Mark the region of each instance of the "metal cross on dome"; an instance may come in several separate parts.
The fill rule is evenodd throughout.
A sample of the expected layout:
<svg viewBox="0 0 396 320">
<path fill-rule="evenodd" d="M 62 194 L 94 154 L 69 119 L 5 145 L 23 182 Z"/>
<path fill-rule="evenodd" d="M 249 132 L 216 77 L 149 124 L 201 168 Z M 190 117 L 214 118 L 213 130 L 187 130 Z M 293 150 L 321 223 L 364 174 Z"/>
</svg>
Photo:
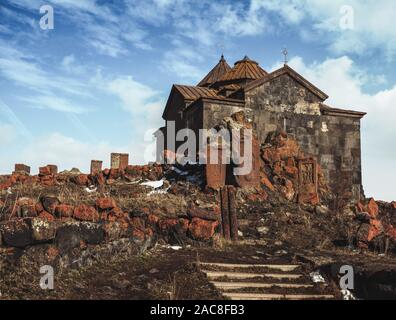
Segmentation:
<svg viewBox="0 0 396 320">
<path fill-rule="evenodd" d="M 284 64 L 287 65 L 288 61 L 288 52 L 287 48 L 284 48 L 282 51 L 283 56 L 284 54 Z"/>
</svg>

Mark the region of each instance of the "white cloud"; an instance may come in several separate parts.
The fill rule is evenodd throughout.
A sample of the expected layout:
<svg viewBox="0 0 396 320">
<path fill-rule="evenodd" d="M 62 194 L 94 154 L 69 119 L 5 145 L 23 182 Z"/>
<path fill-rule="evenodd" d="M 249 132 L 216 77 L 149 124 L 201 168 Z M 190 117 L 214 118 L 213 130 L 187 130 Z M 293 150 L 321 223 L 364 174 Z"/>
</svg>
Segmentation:
<svg viewBox="0 0 396 320">
<path fill-rule="evenodd" d="M 75 102 L 53 95 L 39 95 L 35 96 L 28 96 L 20 97 L 19 100 L 27 102 L 29 107 L 40 109 L 50 109 L 56 111 L 64 112 L 69 113 L 77 113 L 77 114 L 86 112 L 93 108 L 85 106 L 79 106 L 75 104 Z"/>
<path fill-rule="evenodd" d="M 106 83 L 106 87 L 109 92 L 117 96 L 121 103 L 121 107 L 131 114 L 131 124 L 133 135 L 131 138 L 131 143 L 129 148 L 132 152 L 135 163 L 145 163 L 156 160 L 152 154 L 148 155 L 150 149 L 153 145 L 152 137 L 154 132 L 164 123 L 161 116 L 165 103 L 160 93 L 145 85 L 134 80 L 132 76 L 114 78 Z"/>
<path fill-rule="evenodd" d="M 370 76 L 356 69 L 352 60 L 346 56 L 334 59 L 328 59 L 322 62 L 316 62 L 310 65 L 305 64 L 302 58 L 298 57 L 291 59 L 289 65 L 329 95 L 328 104 L 335 107 L 363 111 L 368 113 L 362 120 L 362 142 L 363 164 L 363 184 L 367 196 L 372 196 L 384 200 L 395 200 L 394 185 L 396 178 L 396 172 L 393 167 L 396 160 L 396 150 L 393 145 L 396 134 L 396 127 L 393 122 L 396 117 L 395 103 L 396 99 L 396 86 L 373 94 L 366 93 L 363 88 Z"/>
</svg>

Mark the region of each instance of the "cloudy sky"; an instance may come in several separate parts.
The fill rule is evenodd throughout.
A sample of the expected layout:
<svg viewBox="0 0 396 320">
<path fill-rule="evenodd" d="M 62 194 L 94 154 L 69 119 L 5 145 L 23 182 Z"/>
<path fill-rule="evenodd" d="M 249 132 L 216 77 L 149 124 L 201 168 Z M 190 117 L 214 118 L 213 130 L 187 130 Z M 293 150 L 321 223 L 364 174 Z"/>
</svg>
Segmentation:
<svg viewBox="0 0 396 320">
<path fill-rule="evenodd" d="M 0 173 L 9 173 L 17 161 L 29 164 L 35 173 L 38 166 L 50 163 L 58 164 L 61 170 L 76 167 L 88 171 L 90 159 L 103 159 L 108 166 L 110 151 L 130 152 L 132 163 L 141 163 L 150 158 L 151 131 L 162 125 L 161 114 L 172 83 L 196 84 L 217 62 L 222 51 L 230 64 L 246 55 L 258 61 L 263 68 L 270 72 L 282 64 L 281 49 L 286 46 L 289 52 L 290 65 L 330 96 L 327 103 L 333 106 L 369 112 L 362 122 L 363 172 L 365 195 L 387 200 L 396 200 L 396 150 L 395 146 L 396 86 L 396 37 L 394 0 L 281 0 L 255 0 L 247 1 L 225 0 L 116 0 L 0 0 Z M 54 7 L 54 30 L 44 30 L 40 26 L 40 7 L 45 4 Z"/>
</svg>

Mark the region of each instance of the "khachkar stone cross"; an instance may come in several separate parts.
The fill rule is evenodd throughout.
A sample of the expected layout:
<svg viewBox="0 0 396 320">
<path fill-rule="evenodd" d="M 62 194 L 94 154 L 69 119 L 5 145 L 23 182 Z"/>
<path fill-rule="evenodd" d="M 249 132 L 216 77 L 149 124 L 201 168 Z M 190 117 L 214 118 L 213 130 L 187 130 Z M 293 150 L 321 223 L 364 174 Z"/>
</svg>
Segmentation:
<svg viewBox="0 0 396 320">
<path fill-rule="evenodd" d="M 284 54 L 284 64 L 287 65 L 288 61 L 288 52 L 287 48 L 284 48 L 282 51 L 283 56 Z"/>
</svg>

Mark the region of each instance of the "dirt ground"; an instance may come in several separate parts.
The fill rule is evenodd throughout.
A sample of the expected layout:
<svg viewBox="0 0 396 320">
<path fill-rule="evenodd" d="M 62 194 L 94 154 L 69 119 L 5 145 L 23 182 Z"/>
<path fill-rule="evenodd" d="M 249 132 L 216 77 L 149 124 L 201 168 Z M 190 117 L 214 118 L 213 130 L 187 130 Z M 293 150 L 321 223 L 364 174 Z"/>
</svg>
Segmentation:
<svg viewBox="0 0 396 320">
<path fill-rule="evenodd" d="M 90 266 L 77 268 L 69 268 L 55 273 L 54 290 L 42 290 L 39 285 L 41 275 L 37 267 L 23 267 L 23 263 L 19 262 L 18 267 L 7 272 L 3 271 L 0 285 L 1 299 L 37 299 L 42 300 L 53 299 L 84 300 L 88 299 L 109 300 L 137 300 L 144 299 L 175 300 L 220 300 L 225 298 L 211 285 L 204 274 L 200 272 L 196 265 L 196 261 L 213 262 L 228 262 L 261 263 L 265 262 L 278 263 L 298 262 L 302 264 L 305 274 L 318 269 L 325 275 L 330 286 L 334 286 L 334 293 L 339 297 L 332 274 L 332 269 L 342 264 L 349 263 L 355 266 L 360 278 L 368 283 L 369 277 L 379 271 L 382 275 L 387 271 L 396 270 L 396 259 L 380 257 L 374 254 L 351 253 L 344 250 L 315 252 L 290 247 L 280 252 L 277 247 L 270 247 L 262 243 L 245 241 L 238 244 L 222 243 L 214 247 L 203 247 L 199 248 L 189 247 L 176 250 L 168 245 L 160 244 L 143 254 L 129 256 L 121 254 L 103 258 Z"/>
</svg>

